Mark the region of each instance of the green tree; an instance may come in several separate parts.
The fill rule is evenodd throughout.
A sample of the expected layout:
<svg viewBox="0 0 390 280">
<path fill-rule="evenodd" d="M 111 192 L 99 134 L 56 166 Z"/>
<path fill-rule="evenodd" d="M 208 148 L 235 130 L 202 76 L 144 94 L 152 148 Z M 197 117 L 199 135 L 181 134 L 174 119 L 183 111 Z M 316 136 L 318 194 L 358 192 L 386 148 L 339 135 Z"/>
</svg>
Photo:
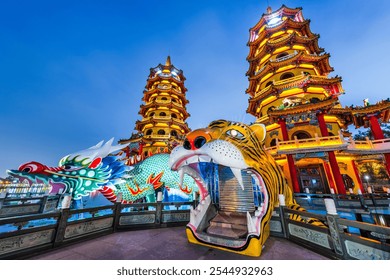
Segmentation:
<svg viewBox="0 0 390 280">
<path fill-rule="evenodd" d="M 353 136 L 354 141 L 365 140 L 367 136 L 370 140 L 374 140 L 371 129 L 369 129 L 364 131 L 360 130 L 359 129 L 358 133 Z M 390 123 L 382 123 L 381 126 L 383 133 L 385 138 L 390 138 Z"/>
</svg>

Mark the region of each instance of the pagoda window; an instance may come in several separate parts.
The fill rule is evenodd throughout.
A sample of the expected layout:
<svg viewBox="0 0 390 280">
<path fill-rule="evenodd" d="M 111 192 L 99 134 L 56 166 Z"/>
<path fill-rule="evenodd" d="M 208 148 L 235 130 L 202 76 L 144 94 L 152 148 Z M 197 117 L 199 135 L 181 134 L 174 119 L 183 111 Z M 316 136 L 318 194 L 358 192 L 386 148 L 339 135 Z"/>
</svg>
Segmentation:
<svg viewBox="0 0 390 280">
<path fill-rule="evenodd" d="M 164 101 L 168 100 L 167 97 L 162 97 L 161 100 L 165 100 Z"/>
<path fill-rule="evenodd" d="M 280 59 L 289 55 L 287 52 L 283 52 L 279 54 L 276 56 L 276 59 Z"/>
<path fill-rule="evenodd" d="M 178 135 L 177 131 L 173 130 L 171 132 L 171 136 L 177 137 Z"/>
<path fill-rule="evenodd" d="M 146 135 L 151 135 L 152 133 L 152 129 L 150 129 L 146 131 Z"/>
<path fill-rule="evenodd" d="M 166 113 L 165 112 L 161 112 L 160 111 L 159 116 L 166 116 Z"/>
<path fill-rule="evenodd" d="M 275 138 L 271 140 L 270 145 L 272 147 L 276 146 L 277 141 L 281 141 L 279 139 Z"/>
<path fill-rule="evenodd" d="M 153 112 L 148 115 L 151 117 L 152 117 L 156 114 Z"/>
<path fill-rule="evenodd" d="M 173 118 L 177 118 L 177 115 L 174 113 L 172 113 L 171 116 Z"/>
<path fill-rule="evenodd" d="M 165 131 L 162 129 L 158 130 L 158 133 L 156 134 L 161 135 L 165 135 Z"/>
<path fill-rule="evenodd" d="M 270 81 L 266 83 L 265 88 L 273 84 L 273 83 L 274 82 Z"/>
<path fill-rule="evenodd" d="M 280 80 L 283 80 L 288 79 L 294 77 L 294 74 L 290 72 L 286 73 L 285 72 L 282 76 L 281 74 Z"/>
<path fill-rule="evenodd" d="M 292 137 L 292 138 L 296 138 L 295 137 L 299 140 L 300 139 L 306 139 L 311 138 L 311 135 L 306 132 L 302 131 L 297 131 L 299 132 L 295 132 Z"/>
<path fill-rule="evenodd" d="M 320 102 L 320 99 L 315 97 L 314 97 L 310 99 L 310 103 L 316 103 Z"/>
<path fill-rule="evenodd" d="M 271 111 L 275 110 L 275 106 L 272 106 L 267 109 L 267 113 L 271 112 Z"/>
</svg>

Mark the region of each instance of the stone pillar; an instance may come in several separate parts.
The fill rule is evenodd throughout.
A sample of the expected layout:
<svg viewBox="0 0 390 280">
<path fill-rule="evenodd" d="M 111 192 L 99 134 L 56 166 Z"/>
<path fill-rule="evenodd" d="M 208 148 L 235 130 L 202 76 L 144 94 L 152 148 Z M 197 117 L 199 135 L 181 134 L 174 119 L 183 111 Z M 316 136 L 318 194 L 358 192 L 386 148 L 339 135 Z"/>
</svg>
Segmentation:
<svg viewBox="0 0 390 280">
<path fill-rule="evenodd" d="M 287 157 L 288 165 L 294 193 L 300 193 L 299 183 L 296 168 L 294 162 L 294 160 L 291 154 L 288 154 Z M 278 123 L 280 126 L 280 127 L 282 134 L 283 141 L 288 141 L 289 139 L 286 124 L 284 119 L 279 119 Z"/>
<path fill-rule="evenodd" d="M 337 162 L 336 157 L 333 151 L 329 151 L 328 154 L 330 164 L 334 179 L 335 179 L 336 186 L 337 188 L 338 194 L 346 194 L 344 183 L 341 175 L 339 167 Z M 324 118 L 324 114 L 325 113 L 321 112 L 317 114 L 317 118 L 322 137 L 323 136 L 324 137 L 330 136 L 329 135 Z"/>
</svg>

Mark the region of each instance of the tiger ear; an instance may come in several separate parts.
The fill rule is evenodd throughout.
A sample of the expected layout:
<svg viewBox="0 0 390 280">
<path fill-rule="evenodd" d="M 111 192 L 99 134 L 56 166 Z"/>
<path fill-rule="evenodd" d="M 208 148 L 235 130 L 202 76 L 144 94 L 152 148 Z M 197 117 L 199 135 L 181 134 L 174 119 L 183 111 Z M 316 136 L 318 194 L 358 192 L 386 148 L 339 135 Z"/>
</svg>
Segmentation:
<svg viewBox="0 0 390 280">
<path fill-rule="evenodd" d="M 264 141 L 266 134 L 266 128 L 264 124 L 256 123 L 255 123 L 250 126 L 250 127 L 253 132 L 261 142 Z"/>
</svg>

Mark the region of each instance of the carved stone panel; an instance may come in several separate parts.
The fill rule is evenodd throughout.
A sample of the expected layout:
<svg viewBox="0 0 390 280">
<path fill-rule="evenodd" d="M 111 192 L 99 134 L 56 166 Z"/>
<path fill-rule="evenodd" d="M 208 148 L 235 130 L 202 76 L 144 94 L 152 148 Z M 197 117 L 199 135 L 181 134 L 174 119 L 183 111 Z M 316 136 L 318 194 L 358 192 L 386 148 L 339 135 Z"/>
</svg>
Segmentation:
<svg viewBox="0 0 390 280">
<path fill-rule="evenodd" d="M 283 232 L 281 222 L 276 220 L 271 220 L 270 223 L 270 231 L 273 232 Z"/>
<path fill-rule="evenodd" d="M 155 223 L 155 214 L 141 214 L 139 215 L 133 215 L 125 216 L 121 216 L 119 221 L 119 225 L 125 225 L 144 224 L 150 224 Z"/>
<path fill-rule="evenodd" d="M 0 216 L 15 216 L 20 214 L 31 213 L 36 213 L 39 211 L 40 207 L 39 205 L 30 205 L 26 206 L 10 207 L 8 207 L 0 209 Z"/>
<path fill-rule="evenodd" d="M 162 221 L 163 223 L 172 222 L 189 222 L 190 218 L 190 213 L 188 212 L 186 213 L 163 213 L 162 217 Z"/>
<path fill-rule="evenodd" d="M 64 238 L 68 238 L 77 236 L 90 233 L 96 231 L 98 231 L 102 229 L 109 228 L 113 226 L 113 219 L 114 218 L 110 217 L 108 218 L 90 221 L 74 224 L 68 225 L 66 228 Z"/>
<path fill-rule="evenodd" d="M 324 233 L 316 231 L 303 227 L 293 224 L 288 224 L 288 230 L 289 228 L 290 235 L 300 238 L 326 248 L 331 249 L 328 239 L 328 235 Z"/>
<path fill-rule="evenodd" d="M 348 255 L 356 259 L 363 260 L 389 260 L 390 258 L 390 253 L 376 248 L 367 246 L 359 243 L 348 240 L 346 240 L 345 243 L 346 248 Z"/>
<path fill-rule="evenodd" d="M 29 248 L 47 243 L 53 242 L 54 234 L 55 230 L 53 229 L 46 230 L 27 234 L 11 237 L 5 238 L 0 240 L 0 256 L 7 253 L 16 251 Z"/>
</svg>

